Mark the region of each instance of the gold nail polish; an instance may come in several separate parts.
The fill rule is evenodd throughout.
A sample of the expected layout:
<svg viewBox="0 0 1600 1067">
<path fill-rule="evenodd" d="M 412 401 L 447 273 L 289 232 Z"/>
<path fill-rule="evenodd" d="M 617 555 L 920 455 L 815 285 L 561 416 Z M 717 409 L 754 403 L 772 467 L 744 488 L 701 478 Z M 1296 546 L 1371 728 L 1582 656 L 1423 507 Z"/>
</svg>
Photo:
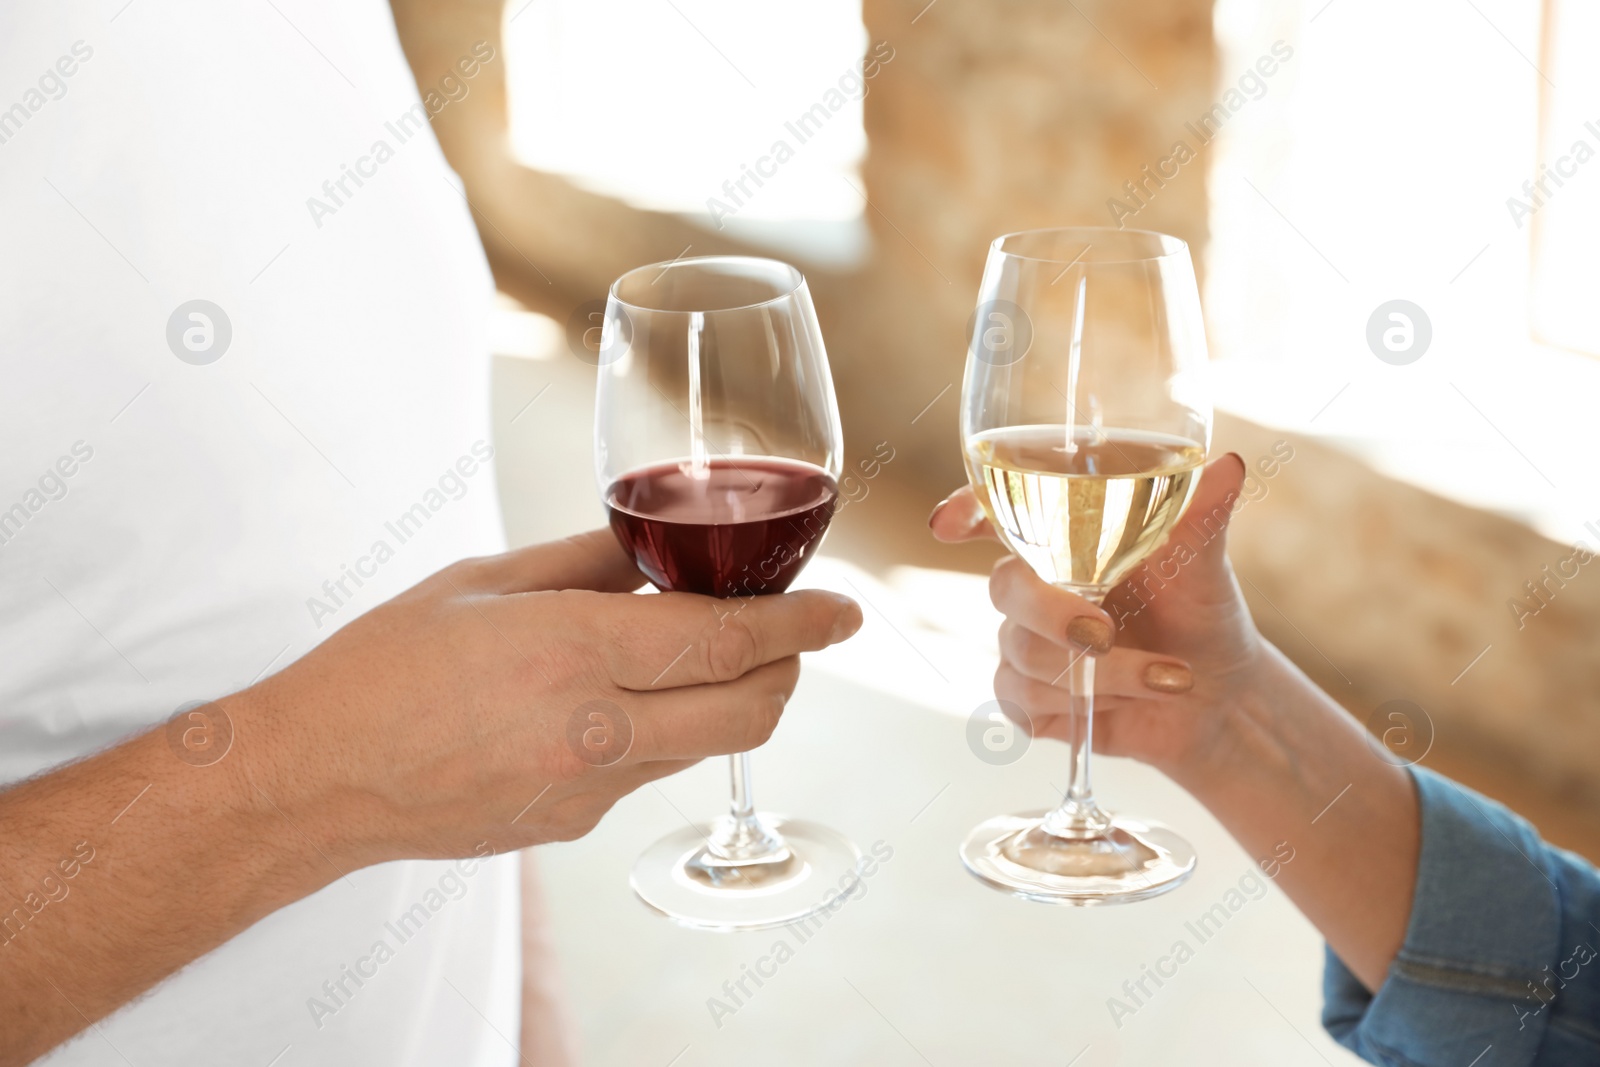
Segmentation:
<svg viewBox="0 0 1600 1067">
<path fill-rule="evenodd" d="M 1193 686 L 1193 675 L 1188 668 L 1179 664 L 1156 662 L 1146 666 L 1142 673 L 1144 684 L 1154 691 L 1170 694 L 1179 694 L 1189 692 Z"/>
<path fill-rule="evenodd" d="M 1111 627 L 1101 620 L 1086 615 L 1073 618 L 1067 626 L 1066 633 L 1069 639 L 1098 655 L 1103 655 L 1113 648 L 1114 637 Z"/>
</svg>

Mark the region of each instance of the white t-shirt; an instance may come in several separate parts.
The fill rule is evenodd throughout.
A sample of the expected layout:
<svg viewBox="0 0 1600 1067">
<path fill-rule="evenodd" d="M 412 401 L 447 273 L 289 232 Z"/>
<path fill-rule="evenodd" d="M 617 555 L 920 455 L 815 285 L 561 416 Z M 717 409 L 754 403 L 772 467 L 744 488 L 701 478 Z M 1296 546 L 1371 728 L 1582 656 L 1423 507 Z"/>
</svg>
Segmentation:
<svg viewBox="0 0 1600 1067">
<path fill-rule="evenodd" d="M 502 546 L 488 420 L 487 314 L 493 286 L 466 204 L 434 138 L 384 0 L 281 0 L 250 4 L 108 0 L 88 5 L 8 4 L 0 19 L 0 600 L 0 783 L 90 752 L 193 703 L 233 692 L 296 659 L 338 627 L 454 559 Z M 516 858 L 508 855 L 475 866 L 413 861 L 360 870 L 261 922 L 45 1059 L 55 1064 L 488 1064 L 516 1063 L 520 958 Z M 449 107 L 497 55 L 485 46 L 432 99 Z M 99 852 L 115 852 L 119 826 L 137 820 L 138 806 L 83 833 Z M 172 893 L 205 893 L 174 871 Z"/>
</svg>

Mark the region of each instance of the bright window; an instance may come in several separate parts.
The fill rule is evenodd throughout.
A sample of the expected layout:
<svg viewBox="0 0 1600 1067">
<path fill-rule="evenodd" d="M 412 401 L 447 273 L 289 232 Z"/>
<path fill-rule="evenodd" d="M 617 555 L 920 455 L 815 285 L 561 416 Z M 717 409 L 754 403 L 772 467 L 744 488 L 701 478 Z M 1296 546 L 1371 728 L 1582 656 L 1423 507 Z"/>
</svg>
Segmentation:
<svg viewBox="0 0 1600 1067">
<path fill-rule="evenodd" d="M 677 213 L 748 239 L 824 243 L 814 254 L 849 254 L 859 239 L 864 206 L 857 168 L 865 150 L 861 98 L 871 85 L 859 77 L 868 47 L 857 0 L 818 0 L 802 5 L 778 5 L 737 0 L 529 0 L 522 6 L 512 0 L 505 26 L 513 150 L 521 160 L 642 208 Z"/>
<path fill-rule="evenodd" d="M 1522 202 L 1537 209 L 1531 220 L 1534 254 L 1532 316 L 1536 335 L 1547 342 L 1600 356 L 1600 248 L 1600 87 L 1600 66 L 1593 61 L 1593 48 L 1600 39 L 1600 9 L 1590 0 L 1548 0 L 1542 66 L 1552 82 L 1541 86 L 1544 101 L 1539 174 L 1529 178 L 1530 195 Z"/>
<path fill-rule="evenodd" d="M 1595 102 L 1593 73 L 1541 71 L 1541 6 L 1531 0 L 1320 0 L 1264 5 L 1248 0 L 1219 0 L 1216 16 L 1224 86 L 1233 83 L 1280 39 L 1294 49 L 1259 97 L 1238 110 L 1211 147 L 1212 215 L 1207 299 L 1222 405 L 1259 422 L 1331 438 L 1393 476 L 1465 502 L 1518 515 L 1558 538 L 1585 537 L 1582 524 L 1600 517 L 1592 442 L 1576 438 L 1600 400 L 1600 363 L 1538 342 L 1530 325 L 1530 225 L 1509 207 L 1547 156 L 1582 136 L 1600 150 L 1600 136 L 1583 129 Z M 1548 262 L 1534 307 L 1544 306 L 1542 336 L 1595 330 L 1594 213 L 1600 203 L 1600 159 L 1580 169 L 1537 216 L 1553 231 L 1559 211 L 1573 213 L 1541 250 Z M 1403 324 L 1378 310 L 1395 299 L 1421 307 L 1432 339 L 1425 354 L 1407 365 L 1384 361 L 1368 342 L 1369 321 L 1379 312 L 1379 336 Z M 1549 109 L 1548 126 L 1562 128 L 1540 147 L 1541 89 L 1572 105 Z M 1581 53 L 1596 43 L 1594 15 L 1586 28 L 1562 31 Z"/>
</svg>

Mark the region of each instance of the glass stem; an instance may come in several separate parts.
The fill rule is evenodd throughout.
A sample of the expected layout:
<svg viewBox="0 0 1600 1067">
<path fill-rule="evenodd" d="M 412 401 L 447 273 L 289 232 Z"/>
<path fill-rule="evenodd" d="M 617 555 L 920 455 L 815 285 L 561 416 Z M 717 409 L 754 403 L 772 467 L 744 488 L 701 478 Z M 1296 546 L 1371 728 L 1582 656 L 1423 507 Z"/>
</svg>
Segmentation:
<svg viewBox="0 0 1600 1067">
<path fill-rule="evenodd" d="M 718 821 L 707 841 L 707 849 L 721 860 L 739 863 L 759 862 L 787 858 L 788 849 L 781 836 L 755 814 L 751 781 L 750 752 L 730 756 L 731 796 L 729 814 Z"/>
<path fill-rule="evenodd" d="M 1044 818 L 1040 827 L 1054 836 L 1078 840 L 1100 836 L 1110 827 L 1110 817 L 1096 805 L 1091 788 L 1090 771 L 1092 752 L 1095 660 L 1087 650 L 1078 650 L 1065 673 L 1069 698 L 1069 745 L 1071 761 L 1067 787 L 1061 804 Z M 1104 595 L 1081 595 L 1098 605 Z"/>
<path fill-rule="evenodd" d="M 735 820 L 742 822 L 754 820 L 754 806 L 751 783 L 750 753 L 744 752 L 730 756 L 731 796 L 730 813 Z"/>
</svg>

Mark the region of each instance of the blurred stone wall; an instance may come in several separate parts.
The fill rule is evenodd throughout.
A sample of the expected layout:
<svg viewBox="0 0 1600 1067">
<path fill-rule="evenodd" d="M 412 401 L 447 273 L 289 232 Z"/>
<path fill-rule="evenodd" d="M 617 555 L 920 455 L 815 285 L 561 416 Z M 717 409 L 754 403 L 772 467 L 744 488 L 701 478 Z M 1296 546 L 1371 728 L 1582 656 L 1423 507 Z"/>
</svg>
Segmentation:
<svg viewBox="0 0 1600 1067">
<path fill-rule="evenodd" d="M 1187 121 L 1215 103 L 1216 60 L 1209 0 L 1151 0 L 1137 4 L 1107 0 L 999 0 L 979 5 L 921 0 L 866 0 L 863 13 L 869 40 L 894 49 L 863 102 L 869 149 L 862 180 L 871 252 L 859 269 L 843 273 L 800 261 L 812 284 L 834 368 L 848 442 L 892 441 L 907 470 L 936 485 L 962 477 L 954 422 L 969 318 L 989 241 L 1003 232 L 1034 226 L 1107 223 L 1107 202 L 1145 167 L 1167 156 Z M 564 321 L 629 267 L 678 256 L 759 251 L 671 216 L 640 211 L 519 165 L 507 152 L 504 55 L 477 76 L 471 96 L 441 112 L 433 124 L 448 157 L 465 180 L 500 287 L 532 308 Z M 492 0 L 392 0 L 404 44 L 420 84 L 430 84 L 477 40 L 490 40 L 499 52 L 501 4 Z M 1206 237 L 1205 170 L 1197 164 L 1160 189 L 1136 224 L 1175 233 L 1201 245 Z"/>
<path fill-rule="evenodd" d="M 955 425 L 967 327 L 989 240 L 1000 233 L 1033 226 L 1107 223 L 1108 201 L 1140 182 L 1148 201 L 1132 224 L 1188 238 L 1203 273 L 1208 221 L 1205 154 L 1157 187 L 1145 175 L 1220 94 L 1210 0 L 1000 0 L 974 5 L 945 0 L 864 0 L 868 38 L 895 48 L 864 102 L 869 147 L 863 178 L 872 251 L 860 268 L 844 274 L 806 263 L 832 357 L 851 460 L 885 439 L 897 452 L 888 486 L 905 514 L 920 513 L 963 480 Z M 1231 551 L 1260 628 L 1361 719 L 1388 730 L 1393 710 L 1408 714 L 1409 745 L 1425 738 L 1432 763 L 1451 751 L 1503 763 L 1518 785 L 1559 790 L 1585 810 L 1600 808 L 1600 773 L 1590 755 L 1600 743 L 1600 659 L 1591 651 L 1600 611 L 1600 563 L 1586 567 L 1521 624 L 1507 604 L 1572 552 L 1512 520 L 1462 507 L 1381 476 L 1351 456 L 1308 440 L 1291 440 L 1296 455 L 1238 517 Z M 433 127 L 468 192 L 498 285 L 528 306 L 565 322 L 627 268 L 684 253 L 762 252 L 673 217 L 638 210 L 521 165 L 508 154 L 501 0 L 392 0 L 404 47 L 421 85 L 431 85 L 479 40 L 493 43 L 497 55 L 474 80 L 471 95 L 441 112 Z M 1214 447 L 1258 460 L 1286 435 L 1222 416 Z M 973 562 L 982 552 L 941 549 L 942 566 Z"/>
<path fill-rule="evenodd" d="M 1294 455 L 1269 478 L 1259 477 L 1235 517 L 1228 546 L 1259 628 L 1375 734 L 1391 731 L 1391 749 L 1400 760 L 1419 760 L 1477 782 L 1520 779 L 1592 813 L 1600 808 L 1600 660 L 1594 639 L 1600 615 L 1600 557 L 1586 564 L 1572 546 L 1550 541 L 1515 519 L 1471 508 L 1378 475 L 1356 457 L 1315 441 L 1224 416 L 1218 420 L 1214 451 L 1235 450 L 1253 467 L 1286 442 Z M 1586 539 L 1589 552 L 1600 552 L 1599 518 Z M 1485 763 L 1487 773 L 1456 766 Z"/>
</svg>

